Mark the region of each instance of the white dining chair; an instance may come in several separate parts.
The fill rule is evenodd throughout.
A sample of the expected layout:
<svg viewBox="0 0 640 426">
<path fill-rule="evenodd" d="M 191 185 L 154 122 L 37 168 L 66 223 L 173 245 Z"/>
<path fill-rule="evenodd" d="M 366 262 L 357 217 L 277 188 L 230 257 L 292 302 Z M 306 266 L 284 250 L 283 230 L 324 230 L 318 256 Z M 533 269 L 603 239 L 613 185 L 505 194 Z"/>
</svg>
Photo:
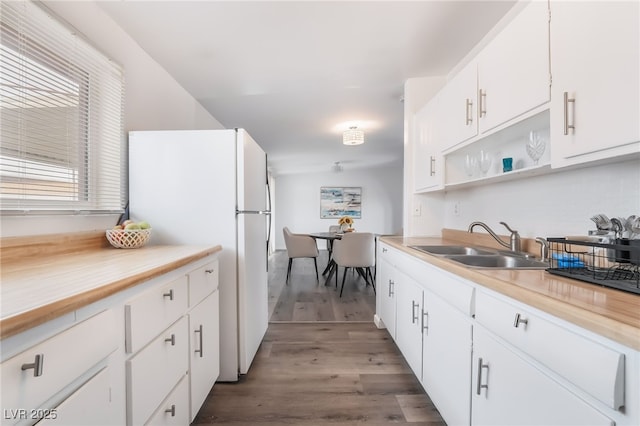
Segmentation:
<svg viewBox="0 0 640 426">
<path fill-rule="evenodd" d="M 340 293 L 340 297 L 342 296 L 347 272 L 349 268 L 354 268 L 365 281 L 367 285 L 371 284 L 375 293 L 375 283 L 371 268 L 375 267 L 375 239 L 374 234 L 370 233 L 356 232 L 345 233 L 341 239 L 334 242 L 333 251 L 333 259 L 336 265 L 336 288 L 337 286 L 338 267 L 344 268 Z"/>
<path fill-rule="evenodd" d="M 284 227 L 283 231 L 286 248 L 289 259 L 286 279 L 286 283 L 288 283 L 291 271 L 293 259 L 298 258 L 313 258 L 317 280 L 319 280 L 317 265 L 317 258 L 319 254 L 315 239 L 308 235 L 291 233 L 288 227 Z"/>
</svg>

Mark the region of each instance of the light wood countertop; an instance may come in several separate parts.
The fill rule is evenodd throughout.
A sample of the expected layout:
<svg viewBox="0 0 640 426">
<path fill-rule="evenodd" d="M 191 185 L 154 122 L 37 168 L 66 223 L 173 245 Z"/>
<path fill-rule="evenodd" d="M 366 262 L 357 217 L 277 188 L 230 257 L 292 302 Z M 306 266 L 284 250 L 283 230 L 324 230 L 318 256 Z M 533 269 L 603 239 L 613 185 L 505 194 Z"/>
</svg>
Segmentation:
<svg viewBox="0 0 640 426">
<path fill-rule="evenodd" d="M 640 350 L 640 296 L 625 292 L 554 275 L 542 270 L 509 270 L 473 269 L 441 257 L 420 252 L 408 246 L 415 245 L 432 245 L 461 244 L 457 234 L 444 232 L 442 238 L 413 237 L 408 238 L 385 236 L 381 241 L 410 255 L 490 289 L 579 326 L 636 350 Z M 475 241 L 475 245 L 494 246 L 487 240 Z M 468 244 L 473 241 L 461 241 Z"/>
<path fill-rule="evenodd" d="M 158 246 L 150 245 L 137 249 L 116 249 L 104 244 L 83 244 L 80 251 L 69 250 L 62 253 L 52 254 L 56 249 L 42 249 L 42 243 L 37 250 L 33 244 L 16 244 L 8 240 L 2 240 L 2 267 L 0 275 L 0 338 L 9 337 L 153 278 L 220 251 L 221 246 Z M 23 256 L 15 256 L 16 250 Z"/>
</svg>

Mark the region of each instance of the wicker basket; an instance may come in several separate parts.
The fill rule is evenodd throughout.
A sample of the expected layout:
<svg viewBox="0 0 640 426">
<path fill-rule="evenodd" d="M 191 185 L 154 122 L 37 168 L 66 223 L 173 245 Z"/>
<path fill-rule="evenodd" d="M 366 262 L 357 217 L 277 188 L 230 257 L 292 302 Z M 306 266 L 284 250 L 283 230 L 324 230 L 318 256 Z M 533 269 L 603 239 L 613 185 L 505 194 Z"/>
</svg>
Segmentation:
<svg viewBox="0 0 640 426">
<path fill-rule="evenodd" d="M 151 233 L 151 229 L 129 230 L 117 229 L 106 230 L 106 236 L 111 245 L 116 248 L 139 248 L 144 246 L 149 240 Z"/>
</svg>

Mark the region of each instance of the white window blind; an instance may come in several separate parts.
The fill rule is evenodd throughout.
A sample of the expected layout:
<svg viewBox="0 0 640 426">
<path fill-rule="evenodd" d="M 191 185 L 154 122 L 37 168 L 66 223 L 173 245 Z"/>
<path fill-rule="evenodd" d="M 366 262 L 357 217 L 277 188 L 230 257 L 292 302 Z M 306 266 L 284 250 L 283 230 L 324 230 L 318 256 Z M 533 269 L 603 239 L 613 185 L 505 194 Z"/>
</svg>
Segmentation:
<svg viewBox="0 0 640 426">
<path fill-rule="evenodd" d="M 107 58 L 49 12 L 30 1 L 1 1 L 0 6 L 0 119 L 0 199 L 2 214 L 50 213 L 55 212 L 69 214 L 119 212 L 123 211 L 126 195 L 126 162 L 124 144 L 123 117 L 124 84 L 122 67 Z"/>
</svg>

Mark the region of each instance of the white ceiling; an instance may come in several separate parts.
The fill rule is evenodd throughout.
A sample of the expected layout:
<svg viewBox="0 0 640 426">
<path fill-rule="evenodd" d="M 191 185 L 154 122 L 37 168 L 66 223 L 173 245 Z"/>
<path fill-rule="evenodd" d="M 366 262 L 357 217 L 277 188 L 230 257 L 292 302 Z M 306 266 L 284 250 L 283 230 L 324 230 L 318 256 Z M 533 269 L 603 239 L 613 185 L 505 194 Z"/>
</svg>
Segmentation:
<svg viewBox="0 0 640 426">
<path fill-rule="evenodd" d="M 402 163 L 403 138 L 403 85 L 408 78 L 446 75 L 513 5 L 514 1 L 454 1 L 158 1 L 99 1 L 100 6 L 217 119 L 226 128 L 241 127 L 247 129 L 268 154 L 271 167 L 275 175 L 311 171 L 329 171 L 333 162 L 340 161 L 345 170 Z M 365 131 L 366 144 L 358 146 L 342 146 L 340 132 L 355 123 Z"/>
</svg>

